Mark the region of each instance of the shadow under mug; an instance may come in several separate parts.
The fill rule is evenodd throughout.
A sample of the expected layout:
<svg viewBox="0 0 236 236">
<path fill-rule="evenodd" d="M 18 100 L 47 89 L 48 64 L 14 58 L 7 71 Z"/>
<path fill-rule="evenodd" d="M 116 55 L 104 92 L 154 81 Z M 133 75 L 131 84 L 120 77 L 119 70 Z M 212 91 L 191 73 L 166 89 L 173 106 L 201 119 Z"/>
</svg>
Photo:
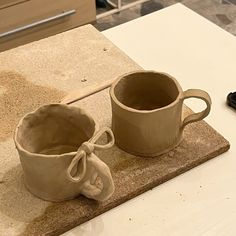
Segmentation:
<svg viewBox="0 0 236 236">
<path fill-rule="evenodd" d="M 205 91 L 197 89 L 190 89 L 183 92 L 178 82 L 171 76 L 165 73 L 150 71 L 134 71 L 118 78 L 112 85 L 110 89 L 110 93 L 112 109 L 112 128 L 115 138 L 117 146 L 129 153 L 140 156 L 150 157 L 159 155 L 169 151 L 179 144 L 181 140 L 183 130 L 186 125 L 203 119 L 209 114 L 211 106 L 211 100 L 209 96 Z M 192 97 L 202 99 L 206 104 L 206 109 L 200 112 L 192 114 L 182 119 L 183 100 Z"/>
<path fill-rule="evenodd" d="M 50 201 L 60 201 L 74 198 L 81 194 L 85 195 L 86 197 L 101 201 L 108 199 L 114 191 L 114 183 L 108 166 L 97 157 L 94 153 L 95 150 L 110 148 L 114 143 L 114 137 L 112 131 L 108 128 L 99 129 L 93 118 L 80 108 L 61 104 L 50 104 L 41 107 L 31 113 L 29 113 L 22 118 L 17 127 L 15 132 L 14 139 L 17 150 L 19 154 L 24 173 L 24 179 L 27 189 L 32 193 L 40 198 Z M 109 143 L 102 145 L 96 144 L 96 142 L 103 134 L 106 133 L 109 139 Z M 100 177 L 102 188 L 98 187 L 96 183 L 97 177 Z"/>
</svg>

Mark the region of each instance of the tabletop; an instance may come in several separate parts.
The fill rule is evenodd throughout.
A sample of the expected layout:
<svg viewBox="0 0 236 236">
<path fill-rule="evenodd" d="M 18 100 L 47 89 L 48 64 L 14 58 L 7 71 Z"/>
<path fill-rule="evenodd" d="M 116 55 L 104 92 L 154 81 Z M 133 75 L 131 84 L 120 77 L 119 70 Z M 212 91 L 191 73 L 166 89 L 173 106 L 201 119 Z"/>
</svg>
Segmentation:
<svg viewBox="0 0 236 236">
<path fill-rule="evenodd" d="M 229 92 L 236 90 L 236 72 L 235 68 L 236 58 L 236 38 L 230 34 L 189 9 L 181 4 L 176 4 L 167 8 L 102 32 L 112 42 L 127 54 L 132 59 L 145 69 L 167 72 L 176 78 L 184 89 L 193 88 L 200 88 L 209 92 L 213 103 L 211 113 L 205 120 L 231 142 L 231 148 L 228 152 L 177 177 L 113 209 L 65 233 L 66 236 L 81 235 L 89 236 L 94 235 L 106 236 L 127 235 L 166 235 L 202 235 L 206 236 L 211 235 L 236 235 L 236 229 L 234 225 L 236 217 L 236 161 L 235 157 L 236 151 L 236 138 L 235 125 L 236 113 L 226 105 L 226 97 Z M 203 105 L 194 100 L 187 103 L 194 111 L 200 110 Z"/>
</svg>

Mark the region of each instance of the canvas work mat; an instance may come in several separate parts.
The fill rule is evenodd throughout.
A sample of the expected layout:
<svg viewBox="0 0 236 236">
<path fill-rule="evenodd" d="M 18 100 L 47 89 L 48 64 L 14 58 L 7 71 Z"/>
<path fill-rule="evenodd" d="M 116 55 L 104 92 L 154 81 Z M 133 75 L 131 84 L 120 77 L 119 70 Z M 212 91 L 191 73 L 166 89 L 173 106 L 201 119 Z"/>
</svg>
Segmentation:
<svg viewBox="0 0 236 236">
<path fill-rule="evenodd" d="M 126 153 L 115 146 L 108 150 L 100 151 L 96 154 L 110 167 L 116 188 L 112 197 L 104 203 L 99 203 L 81 196 L 73 200 L 56 203 L 52 203 L 41 200 L 34 196 L 26 190 L 23 180 L 23 173 L 19 158 L 12 139 L 14 129 L 21 116 L 43 104 L 57 102 L 71 90 L 81 88 L 113 78 L 130 71 L 140 69 L 140 67 L 117 48 L 91 26 L 86 26 L 80 28 L 1 53 L 0 58 L 0 125 L 1 129 L 0 136 L 0 235 L 58 235 L 102 213 L 107 211 L 140 194 L 155 187 L 164 182 L 204 162 L 221 154 L 229 149 L 229 143 L 209 125 L 203 121 L 188 125 L 184 131 L 183 140 L 179 146 L 168 153 L 155 158 L 141 158 Z M 83 108 L 94 117 L 101 127 L 111 125 L 111 110 L 108 90 L 104 90 L 73 104 Z M 185 115 L 191 112 L 186 106 L 184 110 Z M 105 67 L 109 64 L 109 70 Z"/>
</svg>

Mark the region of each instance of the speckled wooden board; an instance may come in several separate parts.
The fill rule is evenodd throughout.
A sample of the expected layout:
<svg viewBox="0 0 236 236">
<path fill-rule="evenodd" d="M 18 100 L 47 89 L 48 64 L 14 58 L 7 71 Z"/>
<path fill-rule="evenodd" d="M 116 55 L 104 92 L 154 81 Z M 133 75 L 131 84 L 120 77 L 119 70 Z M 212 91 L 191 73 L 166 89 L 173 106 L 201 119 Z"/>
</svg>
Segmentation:
<svg viewBox="0 0 236 236">
<path fill-rule="evenodd" d="M 164 155 L 154 158 L 142 158 L 130 155 L 115 147 L 97 154 L 110 166 L 114 180 L 116 189 L 114 195 L 107 202 L 99 204 L 92 200 L 87 199 L 81 196 L 74 200 L 57 203 L 43 201 L 35 197 L 26 190 L 23 181 L 23 173 L 12 138 L 14 127 L 21 116 L 43 104 L 60 100 L 70 90 L 81 88 L 109 79 L 114 78 L 129 71 L 141 68 L 91 26 L 86 26 L 14 49 L 0 53 L 0 147 L 0 235 L 58 235 L 122 203 L 218 155 L 229 149 L 229 142 L 203 121 L 190 125 L 185 129 L 183 142 L 177 148 Z M 108 89 L 79 101 L 75 105 L 86 109 L 99 122 L 100 126 L 110 126 L 111 113 Z M 186 107 L 184 113 L 190 112 Z"/>
</svg>

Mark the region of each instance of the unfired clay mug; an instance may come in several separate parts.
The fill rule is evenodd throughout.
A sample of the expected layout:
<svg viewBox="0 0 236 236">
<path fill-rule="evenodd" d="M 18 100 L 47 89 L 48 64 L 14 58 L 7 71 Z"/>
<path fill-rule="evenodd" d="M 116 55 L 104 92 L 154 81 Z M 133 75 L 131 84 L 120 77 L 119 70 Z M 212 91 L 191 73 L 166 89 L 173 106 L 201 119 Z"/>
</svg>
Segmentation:
<svg viewBox="0 0 236 236">
<path fill-rule="evenodd" d="M 81 108 L 59 104 L 49 104 L 41 107 L 35 111 L 24 116 L 19 123 L 16 129 L 14 139 L 20 158 L 24 173 L 25 184 L 29 191 L 40 198 L 51 201 L 60 201 L 74 198 L 81 194 L 85 195 L 86 197 L 101 201 L 108 199 L 114 191 L 114 183 L 108 166 L 103 162 L 94 154 L 94 150 L 105 149 L 110 148 L 114 143 L 114 136 L 109 128 L 98 129 L 98 126 L 92 118 Z M 103 133 L 107 133 L 109 141 L 106 145 L 97 145 L 96 142 Z M 97 187 L 96 182 L 98 176 L 102 183 L 102 188 Z"/>
<path fill-rule="evenodd" d="M 183 129 L 187 124 L 201 120 L 209 114 L 211 106 L 211 100 L 208 94 L 204 91 L 197 89 L 190 89 L 183 92 L 178 82 L 171 76 L 165 73 L 161 73 L 152 71 L 136 71 L 124 75 L 117 79 L 112 85 L 110 91 L 112 110 L 112 128 L 115 138 L 117 146 L 129 153 L 136 155 L 149 157 L 159 155 L 169 151 L 179 144 L 181 140 Z M 192 97 L 202 99 L 206 104 L 206 109 L 198 113 L 192 114 L 182 119 L 183 100 Z"/>
</svg>

